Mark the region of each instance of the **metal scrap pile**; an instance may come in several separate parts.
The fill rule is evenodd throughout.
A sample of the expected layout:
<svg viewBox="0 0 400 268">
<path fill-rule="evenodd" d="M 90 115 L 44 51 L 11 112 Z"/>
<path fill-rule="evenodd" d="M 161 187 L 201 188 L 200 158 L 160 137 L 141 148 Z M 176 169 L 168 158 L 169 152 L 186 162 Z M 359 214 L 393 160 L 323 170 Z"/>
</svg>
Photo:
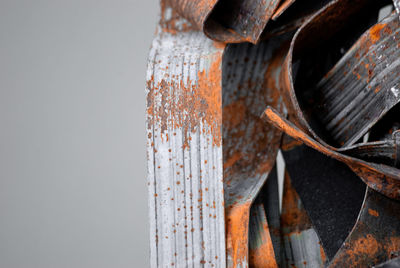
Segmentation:
<svg viewBox="0 0 400 268">
<path fill-rule="evenodd" d="M 161 0 L 161 16 L 150 52 L 147 76 L 147 142 L 151 267 L 334 267 L 396 267 L 400 262 L 400 100 L 400 22 L 397 2 L 368 0 Z M 281 149 L 285 165 L 284 170 L 283 197 L 279 197 L 276 160 Z"/>
</svg>

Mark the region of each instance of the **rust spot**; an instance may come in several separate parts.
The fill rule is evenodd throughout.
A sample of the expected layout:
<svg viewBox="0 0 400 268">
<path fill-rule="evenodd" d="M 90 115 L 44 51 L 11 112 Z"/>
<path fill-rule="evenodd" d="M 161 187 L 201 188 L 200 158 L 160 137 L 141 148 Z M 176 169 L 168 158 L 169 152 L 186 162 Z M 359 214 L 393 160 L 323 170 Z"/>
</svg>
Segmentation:
<svg viewBox="0 0 400 268">
<path fill-rule="evenodd" d="M 368 213 L 372 216 L 377 217 L 379 217 L 379 215 L 378 211 L 372 209 L 368 209 Z"/>
<path fill-rule="evenodd" d="M 247 202 L 236 206 L 231 209 L 226 209 L 226 231 L 227 235 L 226 242 L 226 248 L 227 252 L 232 258 L 233 263 L 231 267 L 237 267 L 243 263 L 248 260 L 248 222 L 250 210 L 251 202 Z"/>
<path fill-rule="evenodd" d="M 376 43 L 381 37 L 381 30 L 388 24 L 377 24 L 370 28 L 369 34 L 370 32 L 370 37 L 373 43 Z"/>
</svg>

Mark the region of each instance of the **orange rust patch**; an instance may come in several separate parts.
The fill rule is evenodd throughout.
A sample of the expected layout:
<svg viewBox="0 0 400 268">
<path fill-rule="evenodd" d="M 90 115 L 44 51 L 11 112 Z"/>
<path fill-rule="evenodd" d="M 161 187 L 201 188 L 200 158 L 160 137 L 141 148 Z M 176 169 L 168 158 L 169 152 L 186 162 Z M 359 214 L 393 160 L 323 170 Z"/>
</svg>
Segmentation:
<svg viewBox="0 0 400 268">
<path fill-rule="evenodd" d="M 276 262 L 271 239 L 268 233 L 268 237 L 262 238 L 263 239 L 262 243 L 258 249 L 252 250 L 249 251 L 249 263 L 250 267 L 261 268 L 274 267 L 278 267 L 277 263 Z M 267 240 L 265 239 L 269 239 L 269 241 Z"/>
<path fill-rule="evenodd" d="M 224 163 L 224 169 L 228 168 L 232 166 L 240 159 L 241 159 L 242 155 L 240 152 L 237 152 L 232 155 L 231 155 L 229 159 L 227 159 Z"/>
<path fill-rule="evenodd" d="M 147 117 L 149 129 L 155 123 L 160 124 L 161 138 L 165 137 L 168 141 L 167 128 L 178 129 L 182 129 L 184 137 L 184 148 L 188 147 L 188 143 L 190 139 L 190 132 L 195 133 L 197 130 L 204 134 L 211 134 L 213 145 L 220 146 L 221 142 L 222 107 L 221 92 L 221 64 L 222 52 L 218 52 L 212 56 L 210 69 L 198 71 L 197 84 L 193 84 L 188 80 L 186 84 L 182 81 L 178 82 L 163 80 L 155 85 L 153 76 L 147 83 L 147 87 L 149 91 L 147 98 Z M 160 101 L 160 105 L 156 105 L 156 99 Z M 204 126 L 200 129 L 201 124 Z"/>
<path fill-rule="evenodd" d="M 227 255 L 232 256 L 232 265 L 228 267 L 237 267 L 248 259 L 248 227 L 249 217 L 251 202 L 247 202 L 226 209 L 226 237 L 226 245 Z"/>
<path fill-rule="evenodd" d="M 332 267 L 336 267 L 341 263 L 343 262 L 343 257 L 345 257 L 346 263 L 351 263 L 355 267 L 362 267 L 365 263 L 365 257 L 369 255 L 369 258 L 373 258 L 373 256 L 378 256 L 381 246 L 379 242 L 370 234 L 368 234 L 364 237 L 361 237 L 356 240 L 351 242 L 346 250 L 341 253 L 342 256 L 337 256 L 336 260 L 332 263 Z"/>
<path fill-rule="evenodd" d="M 244 119 L 246 114 L 247 109 L 243 98 L 230 104 L 225 106 L 223 109 L 223 122 L 224 126 L 228 127 L 233 128 L 237 127 Z"/>
<path fill-rule="evenodd" d="M 222 42 L 214 41 L 214 47 L 216 47 L 218 49 L 224 49 L 226 46 L 226 44 Z"/>
<path fill-rule="evenodd" d="M 387 256 L 388 258 L 392 258 L 393 257 L 393 253 L 396 254 L 400 254 L 400 237 L 391 237 L 389 241 L 384 245 L 385 251 L 387 252 Z"/>
<path fill-rule="evenodd" d="M 378 252 L 379 246 L 378 242 L 377 241 L 372 235 L 368 234 L 367 233 L 366 237 L 359 238 L 356 242 L 355 240 L 353 252 L 357 254 L 367 254 L 374 255 Z"/>
<path fill-rule="evenodd" d="M 372 209 L 368 209 L 368 213 L 372 216 L 377 217 L 379 217 L 379 215 L 378 211 Z"/>
<path fill-rule="evenodd" d="M 380 39 L 381 35 L 381 30 L 388 24 L 376 24 L 371 28 L 369 32 L 371 40 L 375 43 Z"/>
<path fill-rule="evenodd" d="M 253 217 L 256 216 L 263 222 L 262 227 L 261 240 L 259 245 L 255 248 L 250 248 L 249 253 L 249 263 L 250 267 L 259 268 L 269 268 L 278 267 L 275 257 L 275 255 L 269 228 L 264 211 L 264 206 L 260 204 L 261 208 L 262 215 L 252 215 Z"/>
<path fill-rule="evenodd" d="M 300 199 L 297 193 L 293 187 L 290 180 L 289 174 L 285 171 L 284 186 L 284 191 L 282 201 L 283 199 L 281 218 L 281 223 L 285 228 L 289 228 L 291 232 L 296 231 L 302 231 L 311 228 L 311 223 L 307 214 L 301 203 Z"/>
<path fill-rule="evenodd" d="M 322 263 L 326 263 L 326 259 L 327 260 L 325 252 L 321 244 L 320 245 L 320 254 L 322 262 Z"/>
</svg>

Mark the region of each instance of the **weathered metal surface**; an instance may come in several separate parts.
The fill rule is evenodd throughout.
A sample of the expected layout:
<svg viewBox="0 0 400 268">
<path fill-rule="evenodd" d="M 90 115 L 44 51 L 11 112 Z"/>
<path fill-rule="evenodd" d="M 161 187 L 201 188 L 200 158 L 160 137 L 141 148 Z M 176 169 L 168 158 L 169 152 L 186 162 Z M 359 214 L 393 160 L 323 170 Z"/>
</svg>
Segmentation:
<svg viewBox="0 0 400 268">
<path fill-rule="evenodd" d="M 280 262 L 281 256 L 280 221 L 279 200 L 277 176 L 276 168 L 273 168 L 270 173 L 266 182 L 251 207 L 249 227 L 249 267 L 277 267 Z"/>
<path fill-rule="evenodd" d="M 277 0 L 209 0 L 167 0 L 167 5 L 172 6 L 176 12 L 187 19 L 195 29 L 202 31 L 209 37 L 217 41 L 228 43 L 250 42 L 256 44 L 262 39 L 268 38 L 290 32 L 296 29 L 312 14 L 324 5 L 329 0 L 305 2 L 292 6 L 297 1 L 293 0 L 287 0 L 283 1 Z M 290 13 L 285 15 L 286 11 Z"/>
<path fill-rule="evenodd" d="M 396 168 L 385 165 L 366 161 L 340 153 L 340 152 L 322 144 L 312 138 L 307 134 L 292 123 L 280 116 L 277 112 L 270 108 L 267 108 L 264 114 L 264 118 L 274 125 L 279 129 L 283 131 L 293 138 L 298 140 L 310 147 L 347 164 L 368 186 L 377 191 L 382 193 L 391 198 L 400 199 L 400 171 Z"/>
<path fill-rule="evenodd" d="M 304 145 L 299 145 L 288 150 L 282 151 L 286 169 L 289 174 L 293 187 L 298 194 L 313 226 L 324 248 L 326 257 L 328 260 L 332 259 L 350 232 L 355 223 L 363 201 L 365 193 L 365 184 L 344 164 L 332 158 L 326 156 Z"/>
<path fill-rule="evenodd" d="M 280 0 L 220 0 L 211 14 L 204 26 L 204 30 L 207 35 L 215 40 L 232 43 L 245 42 L 257 43 L 265 27 L 272 16 Z"/>
<path fill-rule="evenodd" d="M 150 52 L 147 79 L 147 119 L 148 143 L 147 147 L 152 267 L 321 267 L 372 266 L 398 256 L 400 245 L 399 204 L 400 196 L 400 122 L 398 118 L 400 97 L 400 63 L 399 59 L 400 21 L 396 13 L 376 24 L 377 12 L 390 1 L 358 0 L 309 1 L 281 0 L 193 0 L 162 0 L 161 20 Z M 280 223 L 275 167 L 276 155 L 281 145 L 286 163 L 285 189 Z M 369 186 L 360 212 L 364 186 L 357 176 Z M 360 139 L 368 132 L 369 141 L 360 143 Z M 354 19 L 359 23 L 349 28 Z M 261 114 L 271 125 L 262 121 Z M 343 207 L 332 207 L 340 203 Z"/>
<path fill-rule="evenodd" d="M 150 52 L 147 79 L 147 123 L 148 142 L 147 146 L 150 219 L 151 267 L 200 267 L 204 266 L 225 267 L 225 258 L 224 205 L 222 176 L 223 172 L 222 159 L 222 126 L 221 65 L 224 46 L 208 39 L 203 33 L 190 30 L 176 32 L 178 27 L 190 24 L 185 20 L 172 18 L 173 11 L 165 7 L 160 25 L 168 25 L 168 28 L 159 27 Z"/>
<path fill-rule="evenodd" d="M 396 268 L 400 267 L 400 257 L 396 257 L 398 258 L 395 258 L 383 263 L 376 266 L 373 267 L 380 268 Z"/>
<path fill-rule="evenodd" d="M 252 205 L 250 214 L 249 231 L 249 266 L 254 267 L 278 267 L 276 259 L 271 236 L 265 212 L 265 208 L 262 202 L 258 202 L 257 201 Z"/>
<path fill-rule="evenodd" d="M 223 124 L 223 147 L 224 167 L 225 213 L 227 240 L 227 261 L 229 267 L 248 267 L 248 226 L 251 205 L 266 180 L 269 173 L 274 165 L 282 134 L 272 126 L 266 126 L 259 116 L 266 105 L 274 106 L 283 113 L 284 109 L 281 98 L 277 92 L 276 87 L 280 85 L 278 80 L 284 55 L 287 50 L 290 35 L 280 37 L 263 42 L 258 45 L 243 44 L 229 45 L 224 55 L 223 68 L 223 108 L 222 112 Z"/>
<path fill-rule="evenodd" d="M 341 29 L 345 28 L 346 24 L 354 15 L 377 4 L 375 2 L 359 0 L 357 2 L 345 0 L 332 1 L 332 2 L 318 12 L 306 23 L 301 27 L 294 37 L 281 74 L 282 93 L 287 97 L 285 99 L 287 108 L 295 115 L 289 119 L 298 127 L 288 124 L 271 110 L 266 111 L 266 114 L 275 125 L 280 125 L 280 128 L 290 132 L 289 135 L 301 140 L 314 148 L 347 164 L 370 187 L 392 198 L 400 199 L 400 171 L 396 168 L 379 163 L 370 162 L 362 159 L 359 155 L 354 155 L 355 152 L 354 148 L 345 148 L 338 149 L 328 144 L 324 139 L 326 136 L 321 137 L 321 132 L 316 133 L 316 127 L 312 128 L 310 125 L 315 121 L 312 117 L 307 117 L 304 111 L 308 111 L 310 107 L 304 105 L 304 97 L 300 98 L 300 88 L 296 87 L 300 82 L 294 83 L 294 78 L 298 79 L 297 73 L 301 72 L 298 62 L 306 55 L 311 55 L 319 45 L 324 46 L 323 40 L 329 43 L 331 37 Z M 317 32 L 321 38 L 316 41 L 309 39 Z M 323 113 L 318 109 L 314 108 L 312 115 Z M 346 155 L 346 150 L 351 150 L 352 156 Z M 319 27 L 322 23 L 327 29 Z"/>
<path fill-rule="evenodd" d="M 322 124 L 335 142 L 344 147 L 353 144 L 369 131 L 372 126 L 388 111 L 395 105 L 400 102 L 400 79 L 398 74 L 400 70 L 400 50 L 398 49 L 400 36 L 400 21 L 396 13 L 375 25 L 362 35 L 359 39 L 334 67 L 327 73 L 317 85 L 313 96 L 318 96 L 315 100 L 315 107 L 320 107 L 318 117 Z"/>
<path fill-rule="evenodd" d="M 327 260 L 326 255 L 316 232 L 312 225 L 308 215 L 304 208 L 298 195 L 292 184 L 288 173 L 286 171 L 284 181 L 284 188 L 282 209 L 281 218 L 281 229 L 283 238 L 284 254 L 281 266 L 284 267 L 324 267 Z"/>
<path fill-rule="evenodd" d="M 396 200 L 390 199 L 368 188 L 366 194 L 363 206 L 357 221 L 351 233 L 343 245 L 329 265 L 329 267 L 344 267 L 349 264 L 354 267 L 370 267 L 400 255 L 400 202 Z"/>
<path fill-rule="evenodd" d="M 168 0 L 168 4 L 172 6 L 180 15 L 188 19 L 196 29 L 202 31 L 211 38 L 218 41 L 233 43 L 242 42 L 248 42 L 257 43 L 261 34 L 274 12 L 280 0 L 248 0 L 244 1 L 234 0 L 235 1 L 217 0 Z"/>
</svg>

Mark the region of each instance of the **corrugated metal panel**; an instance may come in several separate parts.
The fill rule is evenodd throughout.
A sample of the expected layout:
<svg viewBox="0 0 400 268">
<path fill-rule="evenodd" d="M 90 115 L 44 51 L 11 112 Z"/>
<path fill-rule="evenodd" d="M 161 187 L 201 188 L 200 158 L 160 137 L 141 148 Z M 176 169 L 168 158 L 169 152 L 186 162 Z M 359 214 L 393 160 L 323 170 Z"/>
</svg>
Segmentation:
<svg viewBox="0 0 400 268">
<path fill-rule="evenodd" d="M 217 44 L 205 37 L 204 33 L 191 31 L 176 33 L 159 28 L 150 52 L 147 79 L 147 122 L 148 142 L 147 146 L 150 219 L 151 267 L 200 267 L 205 266 L 225 267 L 225 243 L 222 171 L 222 142 L 221 123 L 222 119 L 221 78 L 221 63 L 224 46 Z M 171 19 L 172 11 L 167 7 L 163 12 L 165 22 Z M 178 19 L 174 24 L 178 27 L 188 22 Z"/>
</svg>

